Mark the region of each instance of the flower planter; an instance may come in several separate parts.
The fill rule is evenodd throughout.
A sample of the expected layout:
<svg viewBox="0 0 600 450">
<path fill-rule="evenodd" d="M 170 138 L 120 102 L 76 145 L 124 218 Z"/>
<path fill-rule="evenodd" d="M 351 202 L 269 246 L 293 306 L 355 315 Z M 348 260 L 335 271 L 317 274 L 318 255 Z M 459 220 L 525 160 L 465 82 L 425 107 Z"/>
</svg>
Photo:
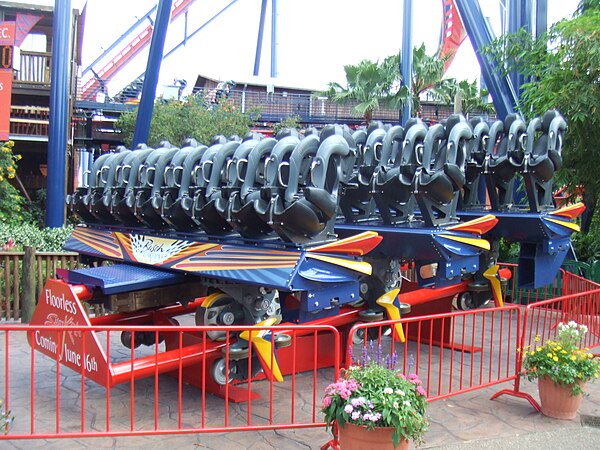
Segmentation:
<svg viewBox="0 0 600 450">
<path fill-rule="evenodd" d="M 392 441 L 392 435 L 394 431 L 394 427 L 377 427 L 370 430 L 365 426 L 347 423 L 342 427 L 338 427 L 338 435 L 340 446 L 340 450 L 409 450 L 409 440 L 401 440 L 396 448 Z"/>
<path fill-rule="evenodd" d="M 549 417 L 566 420 L 571 420 L 575 418 L 582 399 L 582 394 L 575 396 L 571 396 L 571 385 L 564 385 L 553 382 L 548 376 L 543 376 L 538 379 L 538 388 L 540 399 L 542 413 Z"/>
</svg>

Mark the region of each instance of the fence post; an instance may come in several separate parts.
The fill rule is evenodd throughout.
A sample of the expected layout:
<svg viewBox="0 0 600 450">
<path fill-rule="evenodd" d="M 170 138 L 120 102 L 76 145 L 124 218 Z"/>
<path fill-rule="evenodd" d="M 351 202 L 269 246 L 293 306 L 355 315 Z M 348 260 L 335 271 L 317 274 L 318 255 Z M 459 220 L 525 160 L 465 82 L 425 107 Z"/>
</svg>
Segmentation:
<svg viewBox="0 0 600 450">
<path fill-rule="evenodd" d="M 36 248 L 26 246 L 24 249 L 23 265 L 22 269 L 23 291 L 23 298 L 21 319 L 23 323 L 29 323 L 32 317 L 36 302 L 36 252 Z"/>
</svg>

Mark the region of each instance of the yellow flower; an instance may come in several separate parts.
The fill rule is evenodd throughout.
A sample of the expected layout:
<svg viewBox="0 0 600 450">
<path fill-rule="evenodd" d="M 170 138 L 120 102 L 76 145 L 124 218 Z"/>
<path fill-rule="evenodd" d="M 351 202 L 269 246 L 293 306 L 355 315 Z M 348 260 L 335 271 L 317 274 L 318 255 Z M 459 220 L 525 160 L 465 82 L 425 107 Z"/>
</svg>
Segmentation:
<svg viewBox="0 0 600 450">
<path fill-rule="evenodd" d="M 540 352 L 542 349 L 543 348 L 539 347 L 535 350 L 538 352 Z"/>
<path fill-rule="evenodd" d="M 567 354 L 568 352 L 567 351 L 563 349 L 562 351 L 561 349 L 561 353 L 563 354 Z"/>
<path fill-rule="evenodd" d="M 12 148 L 13 146 L 14 148 L 14 141 L 10 140 L 5 144 L 8 146 Z"/>
<path fill-rule="evenodd" d="M 556 356 L 552 358 L 554 359 L 553 360 L 556 362 L 560 361 L 558 360 L 560 359 Z"/>
<path fill-rule="evenodd" d="M 570 359 L 573 361 L 574 361 L 578 358 L 574 355 L 572 355 Z"/>
<path fill-rule="evenodd" d="M 540 335 L 536 335 L 534 340 L 535 342 L 539 342 L 541 339 Z"/>
<path fill-rule="evenodd" d="M 552 353 L 548 353 L 547 356 L 549 358 L 553 358 L 554 355 Z"/>
<path fill-rule="evenodd" d="M 593 358 L 593 354 L 592 353 L 588 353 L 587 356 L 589 358 Z"/>
<path fill-rule="evenodd" d="M 22 159 L 22 155 L 20 154 L 16 154 L 18 155 L 15 155 L 16 160 L 18 161 Z"/>
</svg>

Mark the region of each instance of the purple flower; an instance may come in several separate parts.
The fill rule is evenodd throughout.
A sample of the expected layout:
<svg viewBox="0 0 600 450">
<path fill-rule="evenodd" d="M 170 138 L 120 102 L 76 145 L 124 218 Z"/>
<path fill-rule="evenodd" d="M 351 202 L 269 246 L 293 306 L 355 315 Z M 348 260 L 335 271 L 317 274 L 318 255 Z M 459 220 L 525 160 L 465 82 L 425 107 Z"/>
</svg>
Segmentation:
<svg viewBox="0 0 600 450">
<path fill-rule="evenodd" d="M 353 411 L 353 406 L 349 404 L 344 407 L 344 411 L 348 414 L 352 413 Z"/>
<path fill-rule="evenodd" d="M 357 420 L 361 417 L 361 413 L 358 411 L 353 411 L 351 415 L 352 420 Z"/>
</svg>

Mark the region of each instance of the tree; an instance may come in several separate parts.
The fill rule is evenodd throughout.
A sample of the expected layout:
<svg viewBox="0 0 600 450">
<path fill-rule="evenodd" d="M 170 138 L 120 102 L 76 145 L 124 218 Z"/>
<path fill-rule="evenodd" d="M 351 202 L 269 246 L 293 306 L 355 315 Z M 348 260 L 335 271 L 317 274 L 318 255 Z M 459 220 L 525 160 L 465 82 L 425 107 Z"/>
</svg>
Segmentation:
<svg viewBox="0 0 600 450">
<path fill-rule="evenodd" d="M 584 221 L 582 229 L 588 232 L 600 193 L 600 178 L 597 174 L 600 158 L 600 0 L 583 0 L 573 18 L 560 21 L 551 27 L 546 34 L 537 39 L 524 31 L 502 37 L 491 44 L 485 51 L 508 71 L 516 69 L 531 80 L 523 85 L 521 97 L 522 112 L 527 116 L 539 116 L 549 109 L 557 109 L 563 114 L 569 126 L 563 146 L 564 169 L 559 173 L 559 181 L 566 184 L 573 190 L 582 186 L 589 219 Z"/>
<path fill-rule="evenodd" d="M 486 106 L 477 90 L 476 84 L 465 81 L 459 83 L 453 79 L 443 79 L 445 58 L 440 58 L 435 55 L 428 55 L 424 44 L 413 49 L 413 71 L 411 83 L 411 94 L 405 86 L 401 86 L 402 77 L 400 72 L 401 54 L 393 55 L 386 58 L 381 63 L 364 60 L 356 65 L 344 65 L 346 76 L 346 88 L 335 82 L 329 83 L 329 89 L 319 94 L 327 96 L 334 102 L 344 104 L 356 101 L 355 112 L 362 114 L 367 124 L 372 118 L 373 111 L 381 106 L 400 109 L 403 103 L 411 98 L 413 103 L 413 115 L 420 116 L 422 111 L 421 96 L 427 93 L 435 100 L 450 104 L 453 100 L 456 92 L 461 91 L 466 100 L 465 107 L 486 111 L 490 106 Z"/>
<path fill-rule="evenodd" d="M 190 97 L 184 101 L 157 101 L 154 107 L 148 142 L 149 146 L 156 146 L 163 140 L 167 140 L 175 145 L 181 145 L 185 139 L 192 137 L 201 143 L 208 144 L 215 135 L 221 134 L 226 136 L 235 135 L 241 136 L 248 132 L 253 121 L 251 113 L 242 113 L 234 107 L 230 101 L 224 100 L 217 104 L 207 105 L 202 98 Z M 122 131 L 125 144 L 131 147 L 137 115 L 137 110 L 123 113 L 115 126 Z"/>
<path fill-rule="evenodd" d="M 381 63 L 364 60 L 355 65 L 348 65 L 344 66 L 346 81 L 345 87 L 336 82 L 329 83 L 328 90 L 319 94 L 329 97 L 333 102 L 344 104 L 357 102 L 353 110 L 362 115 L 367 123 L 372 120 L 373 111 L 381 105 L 398 108 L 408 97 L 408 90 L 404 87 L 400 87 L 398 65 L 394 66 L 393 58 L 398 58 L 393 56 L 387 58 Z"/>
<path fill-rule="evenodd" d="M 461 113 L 467 116 L 471 113 L 490 113 L 494 112 L 493 104 L 484 99 L 490 94 L 487 90 L 483 90 L 479 88 L 476 81 L 461 80 L 457 82 L 455 79 L 449 79 L 444 85 L 437 87 L 438 91 L 442 92 L 441 96 L 447 99 L 451 99 L 459 100 L 460 105 L 456 105 Z"/>
</svg>

